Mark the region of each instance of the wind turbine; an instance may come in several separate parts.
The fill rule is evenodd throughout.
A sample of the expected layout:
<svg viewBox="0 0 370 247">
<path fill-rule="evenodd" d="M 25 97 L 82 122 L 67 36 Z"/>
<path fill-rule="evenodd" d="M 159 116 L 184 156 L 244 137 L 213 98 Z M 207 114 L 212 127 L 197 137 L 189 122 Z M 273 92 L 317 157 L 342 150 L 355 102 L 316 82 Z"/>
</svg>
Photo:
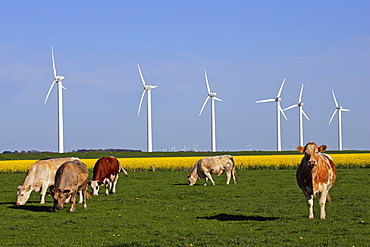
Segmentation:
<svg viewBox="0 0 370 247">
<path fill-rule="evenodd" d="M 275 101 L 276 103 L 277 126 L 277 151 L 281 151 L 281 130 L 280 117 L 280 113 L 283 115 L 286 120 L 287 120 L 287 118 L 282 109 L 280 105 L 281 98 L 280 97 L 286 79 L 284 79 L 281 85 L 277 95 L 275 99 L 269 99 L 257 101 L 255 102 L 258 103 L 267 102 L 271 102 Z"/>
<path fill-rule="evenodd" d="M 344 111 L 351 111 L 347 109 L 345 109 L 341 106 L 339 106 L 337 101 L 333 89 L 332 92 L 333 97 L 336 107 L 336 108 L 332 115 L 330 119 L 329 124 L 329 126 L 334 117 L 337 111 L 338 113 L 338 147 L 341 152 L 342 150 L 342 117 L 341 112 Z"/>
<path fill-rule="evenodd" d="M 45 105 L 47 101 L 50 93 L 55 83 L 57 83 L 58 87 L 58 149 L 59 153 L 64 153 L 64 141 L 63 120 L 63 115 L 62 94 L 62 89 L 66 89 L 62 84 L 64 77 L 62 76 L 57 76 L 55 63 L 54 59 L 54 55 L 53 48 L 52 46 L 52 59 L 53 71 L 54 79 L 50 87 L 44 102 Z"/>
<path fill-rule="evenodd" d="M 207 89 L 208 95 L 200 111 L 199 116 L 201 115 L 204 108 L 208 100 L 211 98 L 211 146 L 212 152 L 216 152 L 216 140 L 215 113 L 215 107 L 214 100 L 222 101 L 222 100 L 216 97 L 216 93 L 212 92 L 211 92 L 206 71 L 205 72 L 205 76 Z"/>
<path fill-rule="evenodd" d="M 304 146 L 303 135 L 303 119 L 302 115 L 304 115 L 308 121 L 309 120 L 310 120 L 305 112 L 304 113 L 303 107 L 304 103 L 302 101 L 302 96 L 304 85 L 305 84 L 302 84 L 300 93 L 298 101 L 298 103 L 284 109 L 283 111 L 285 111 L 291 109 L 295 107 L 299 107 L 299 142 L 300 146 Z"/>
<path fill-rule="evenodd" d="M 138 63 L 138 68 L 143 86 L 144 88 L 144 90 L 142 94 L 138 110 L 138 116 L 140 113 L 140 111 L 143 99 L 146 92 L 147 92 L 147 152 L 152 152 L 152 125 L 151 98 L 151 90 L 157 87 L 157 86 L 148 85 L 146 84 L 141 71 L 139 64 Z"/>
<path fill-rule="evenodd" d="M 251 142 L 245 147 L 249 148 L 249 151 L 251 151 L 252 142 L 251 144 Z"/>
<path fill-rule="evenodd" d="M 197 152 L 197 148 L 199 145 L 200 144 L 195 144 L 193 143 L 194 148 L 194 152 Z"/>
</svg>

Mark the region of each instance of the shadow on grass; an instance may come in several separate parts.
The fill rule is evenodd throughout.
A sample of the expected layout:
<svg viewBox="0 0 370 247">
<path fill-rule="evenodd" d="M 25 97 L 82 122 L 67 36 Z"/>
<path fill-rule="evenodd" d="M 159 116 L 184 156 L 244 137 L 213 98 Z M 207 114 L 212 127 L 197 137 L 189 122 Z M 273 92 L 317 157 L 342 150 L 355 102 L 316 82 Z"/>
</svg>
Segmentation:
<svg viewBox="0 0 370 247">
<path fill-rule="evenodd" d="M 276 220 L 279 218 L 275 217 L 252 216 L 234 215 L 224 214 L 218 214 L 218 215 L 207 217 L 197 217 L 197 219 L 215 220 L 224 221 L 269 221 Z"/>
<path fill-rule="evenodd" d="M 16 205 L 12 206 L 7 207 L 9 208 L 21 210 L 26 210 L 36 212 L 51 212 L 52 207 L 48 206 L 44 206 L 26 205 Z"/>
</svg>

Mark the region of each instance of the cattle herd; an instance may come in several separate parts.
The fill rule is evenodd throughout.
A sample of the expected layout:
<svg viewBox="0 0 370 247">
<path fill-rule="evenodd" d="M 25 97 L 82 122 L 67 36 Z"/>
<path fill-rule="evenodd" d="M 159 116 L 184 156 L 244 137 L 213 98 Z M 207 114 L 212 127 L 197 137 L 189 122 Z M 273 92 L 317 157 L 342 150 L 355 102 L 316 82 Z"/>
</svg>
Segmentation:
<svg viewBox="0 0 370 247">
<path fill-rule="evenodd" d="M 105 191 L 106 195 L 116 192 L 116 184 L 121 170 L 127 177 L 127 173 L 116 158 L 112 157 L 102 157 L 95 163 L 92 180 L 88 181 L 89 172 L 85 164 L 83 164 L 79 158 L 60 158 L 39 160 L 30 167 L 22 186 L 17 186 L 17 205 L 23 205 L 28 201 L 31 191 L 40 192 L 40 204 L 44 204 L 48 187 L 54 200 L 54 204 L 52 211 L 63 209 L 65 203 L 71 202 L 70 213 L 75 210 L 76 193 L 79 193 L 79 203 L 83 203 L 84 208 L 87 208 L 86 200 L 90 195 L 87 188 L 89 184 L 95 197 L 98 195 L 99 187 L 105 184 Z M 313 208 L 313 201 L 317 194 L 321 194 L 319 199 L 320 211 L 320 219 L 326 219 L 325 206 L 326 202 L 330 202 L 330 197 L 328 193 L 335 181 L 336 177 L 336 168 L 333 161 L 329 155 L 322 153 L 327 149 L 327 145 L 317 146 L 314 142 L 307 143 L 305 147 L 300 146 L 296 149 L 304 155 L 296 173 L 296 177 L 298 185 L 302 190 L 306 198 L 309 211 L 309 219 L 314 219 Z M 197 161 L 188 177 L 189 185 L 193 186 L 196 182 L 198 178 L 204 178 L 206 186 L 209 179 L 214 186 L 215 184 L 211 174 L 216 174 L 219 176 L 225 171 L 227 179 L 226 184 L 229 184 L 231 177 L 236 185 L 237 179 L 233 157 L 229 155 L 218 156 L 203 158 Z"/>
</svg>

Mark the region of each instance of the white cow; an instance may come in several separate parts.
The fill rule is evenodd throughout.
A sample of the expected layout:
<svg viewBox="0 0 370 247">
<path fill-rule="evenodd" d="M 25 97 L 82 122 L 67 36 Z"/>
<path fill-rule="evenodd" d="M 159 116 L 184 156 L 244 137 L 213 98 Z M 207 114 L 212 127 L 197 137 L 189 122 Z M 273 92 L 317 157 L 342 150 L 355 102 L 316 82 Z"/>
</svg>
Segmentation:
<svg viewBox="0 0 370 247">
<path fill-rule="evenodd" d="M 216 184 L 212 178 L 211 174 L 217 174 L 219 177 L 224 171 L 226 172 L 227 180 L 226 184 L 230 184 L 229 183 L 232 176 L 235 184 L 237 183 L 237 178 L 235 169 L 234 164 L 234 160 L 232 156 L 228 155 L 221 155 L 223 156 L 218 156 L 203 158 L 197 161 L 192 171 L 188 176 L 189 185 L 191 186 L 195 184 L 198 178 L 205 178 L 205 187 L 207 184 L 209 178 L 214 186 Z"/>
<path fill-rule="evenodd" d="M 18 186 L 17 199 L 16 205 L 24 205 L 29 198 L 30 194 L 33 190 L 36 192 L 40 192 L 40 204 L 45 204 L 45 197 L 48 187 L 54 185 L 54 181 L 56 172 L 59 167 L 65 162 L 75 160 L 80 160 L 77 158 L 71 157 L 73 158 L 60 158 L 39 160 L 32 165 L 27 173 L 26 177 L 22 186 Z"/>
</svg>

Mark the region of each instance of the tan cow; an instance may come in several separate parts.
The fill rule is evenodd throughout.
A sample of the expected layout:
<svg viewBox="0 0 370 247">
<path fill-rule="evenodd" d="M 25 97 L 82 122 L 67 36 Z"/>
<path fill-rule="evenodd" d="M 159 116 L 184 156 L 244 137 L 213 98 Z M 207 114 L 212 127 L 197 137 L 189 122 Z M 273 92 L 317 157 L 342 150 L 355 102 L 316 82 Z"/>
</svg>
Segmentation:
<svg viewBox="0 0 370 247">
<path fill-rule="evenodd" d="M 234 183 L 237 184 L 237 178 L 235 169 L 234 164 L 234 160 L 232 156 L 228 155 L 221 155 L 223 156 L 218 156 L 203 158 L 197 161 L 192 171 L 188 176 L 189 186 L 191 186 L 195 184 L 198 178 L 205 178 L 205 182 L 204 186 L 208 185 L 207 184 L 209 178 L 211 181 L 214 186 L 216 184 L 212 178 L 211 174 L 217 174 L 219 177 L 224 171 L 226 172 L 227 180 L 226 184 L 229 184 L 231 176 L 233 177 Z"/>
<path fill-rule="evenodd" d="M 48 187 L 54 185 L 55 174 L 58 168 L 65 162 L 78 159 L 73 157 L 71 158 L 64 158 L 46 159 L 40 160 L 34 163 L 30 168 L 27 173 L 26 177 L 22 186 L 17 187 L 18 191 L 17 192 L 17 198 L 16 205 L 24 205 L 29 198 L 30 194 L 33 190 L 36 192 L 40 192 L 40 204 L 45 204 L 45 197 Z"/>
<path fill-rule="evenodd" d="M 85 210 L 87 207 L 86 200 L 89 195 L 87 191 L 88 177 L 88 170 L 85 164 L 84 164 L 79 160 L 74 160 L 63 163 L 58 169 L 55 176 L 55 186 L 52 193 L 54 200 L 54 206 L 52 212 L 64 208 L 64 204 L 68 198 L 71 203 L 70 212 L 73 212 L 76 208 L 75 204 L 77 191 L 82 191 L 83 199 L 83 203 Z"/>
<path fill-rule="evenodd" d="M 314 199 L 317 194 L 321 192 L 321 196 L 319 200 L 320 210 L 320 219 L 326 219 L 325 207 L 326 201 L 330 202 L 330 197 L 328 193 L 330 189 L 334 183 L 336 179 L 336 168 L 330 156 L 326 154 L 320 153 L 327 149 L 327 145 L 322 145 L 319 147 L 314 143 L 307 143 L 305 147 L 300 146 L 296 149 L 305 155 L 302 159 L 300 164 L 297 170 L 296 176 L 297 182 L 299 186 L 302 190 L 306 198 L 308 204 L 309 210 L 309 219 L 314 219 L 313 207 Z"/>
</svg>

